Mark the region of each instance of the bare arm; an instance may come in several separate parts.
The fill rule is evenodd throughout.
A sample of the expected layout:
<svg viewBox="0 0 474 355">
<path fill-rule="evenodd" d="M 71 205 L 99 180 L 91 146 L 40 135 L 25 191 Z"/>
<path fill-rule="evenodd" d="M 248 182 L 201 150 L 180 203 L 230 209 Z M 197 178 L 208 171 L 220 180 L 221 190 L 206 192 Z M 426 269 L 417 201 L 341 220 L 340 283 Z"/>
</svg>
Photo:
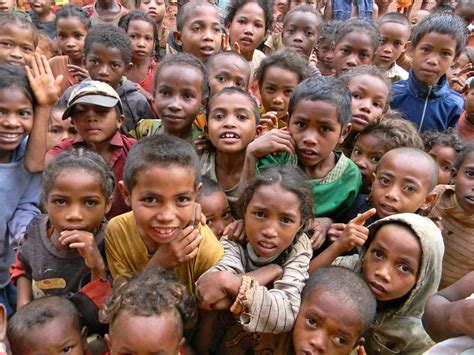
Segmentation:
<svg viewBox="0 0 474 355">
<path fill-rule="evenodd" d="M 440 291 L 429 299 L 425 307 L 425 311 L 422 318 L 424 327 L 428 334 L 436 341 L 441 341 L 450 338 L 466 335 L 474 337 L 474 299 L 465 300 L 474 292 L 474 272 L 470 272 L 454 284 Z"/>
<path fill-rule="evenodd" d="M 23 276 L 18 278 L 16 282 L 17 288 L 17 310 L 21 308 L 25 305 L 31 302 L 32 298 L 32 284 L 31 280 Z"/>
</svg>

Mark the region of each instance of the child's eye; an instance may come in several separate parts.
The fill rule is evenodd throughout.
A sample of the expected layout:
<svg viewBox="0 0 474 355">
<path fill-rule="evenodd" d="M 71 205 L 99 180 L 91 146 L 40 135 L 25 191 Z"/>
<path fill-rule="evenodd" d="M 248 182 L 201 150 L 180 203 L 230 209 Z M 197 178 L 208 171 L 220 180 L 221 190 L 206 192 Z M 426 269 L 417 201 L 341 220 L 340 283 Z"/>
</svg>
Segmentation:
<svg viewBox="0 0 474 355">
<path fill-rule="evenodd" d="M 157 202 L 157 199 L 154 197 L 150 197 L 152 196 L 143 198 L 143 201 L 148 204 L 152 204 Z"/>
<path fill-rule="evenodd" d="M 222 83 L 226 82 L 226 77 L 223 75 L 217 75 L 216 77 L 217 81 L 221 82 Z"/>
<path fill-rule="evenodd" d="M 244 115 L 245 114 L 241 114 L 236 117 L 241 121 L 244 121 L 248 119 L 248 116 Z"/>
<path fill-rule="evenodd" d="M 94 65 L 97 65 L 98 63 L 99 62 L 95 59 L 89 59 L 89 62 Z"/>
<path fill-rule="evenodd" d="M 332 131 L 331 128 L 327 127 L 321 127 L 320 130 L 321 132 L 326 134 L 331 132 Z"/>
<path fill-rule="evenodd" d="M 309 37 L 313 36 L 314 33 L 311 31 L 307 31 L 306 34 L 307 37 Z"/>
<path fill-rule="evenodd" d="M 0 42 L 1 45 L 7 48 L 9 48 L 13 45 L 11 43 L 6 41 L 1 41 L 3 42 Z"/>
<path fill-rule="evenodd" d="M 408 273 L 412 270 L 407 266 L 408 265 L 402 264 L 398 266 L 398 269 L 404 273 Z"/>
<path fill-rule="evenodd" d="M 224 119 L 225 118 L 224 114 L 220 113 L 217 113 L 211 117 L 215 120 L 218 120 L 219 121 Z"/>
<path fill-rule="evenodd" d="M 29 111 L 22 111 L 19 113 L 22 118 L 28 117 L 32 115 L 33 114 Z"/>
<path fill-rule="evenodd" d="M 244 82 L 240 81 L 238 81 L 237 83 L 236 81 L 236 86 L 242 88 L 244 87 Z"/>
<path fill-rule="evenodd" d="M 337 345 L 342 346 L 347 344 L 347 340 L 344 338 L 339 336 L 335 336 L 334 338 L 333 336 L 334 341 Z"/>
<path fill-rule="evenodd" d="M 185 93 L 184 96 L 184 98 L 188 100 L 193 99 L 195 98 L 193 97 L 195 97 L 193 93 L 187 92 L 189 93 Z"/>
<path fill-rule="evenodd" d="M 404 190 L 409 193 L 415 192 L 416 191 L 415 187 L 411 186 L 406 186 Z"/>
<path fill-rule="evenodd" d="M 300 129 L 302 129 L 306 128 L 306 124 L 304 122 L 298 121 L 299 122 L 295 122 L 295 126 Z"/>
<path fill-rule="evenodd" d="M 254 215 L 258 218 L 263 218 L 265 217 L 265 213 L 261 211 L 258 211 L 254 212 Z"/>
<path fill-rule="evenodd" d="M 361 150 L 355 148 L 353 151 L 353 154 L 356 156 L 361 156 L 362 154 Z"/>
<path fill-rule="evenodd" d="M 62 353 L 66 354 L 71 352 L 73 350 L 73 346 L 68 346 L 62 349 Z"/>
<path fill-rule="evenodd" d="M 293 93 L 295 91 L 293 90 L 295 89 L 288 89 L 284 91 L 285 95 L 286 96 L 290 97 Z"/>
<path fill-rule="evenodd" d="M 75 37 L 75 39 L 82 39 L 84 36 L 81 34 L 76 34 Z"/>
<path fill-rule="evenodd" d="M 449 165 L 444 165 L 443 167 L 442 165 L 442 170 L 449 171 L 451 171 L 451 166 Z"/>
<path fill-rule="evenodd" d="M 170 95 L 170 91 L 166 89 L 161 89 L 157 92 L 162 96 L 168 96 Z"/>
<path fill-rule="evenodd" d="M 380 161 L 381 157 L 377 156 L 373 156 L 371 159 L 372 162 L 377 163 Z"/>
<path fill-rule="evenodd" d="M 380 250 L 374 249 L 376 250 L 372 250 L 374 251 L 372 252 L 375 257 L 379 259 L 382 259 L 383 258 L 383 254 Z"/>
<path fill-rule="evenodd" d="M 150 42 L 154 40 L 155 39 L 151 36 L 145 36 L 145 39 Z"/>
<path fill-rule="evenodd" d="M 184 204 L 189 202 L 190 200 L 190 198 L 186 196 L 181 196 L 177 198 L 177 202 L 181 204 Z"/>
<path fill-rule="evenodd" d="M 191 29 L 192 32 L 196 32 L 200 31 L 201 27 L 199 26 L 193 26 Z"/>
<path fill-rule="evenodd" d="M 135 39 L 136 37 L 136 35 L 134 34 L 129 34 L 129 38 L 131 39 Z"/>
<path fill-rule="evenodd" d="M 96 201 L 86 201 L 85 203 L 86 207 L 94 207 L 99 203 Z"/>
<path fill-rule="evenodd" d="M 363 97 L 357 92 L 353 92 L 355 93 L 352 93 L 352 97 L 359 100 L 360 99 Z"/>
<path fill-rule="evenodd" d="M 293 222 L 293 220 L 292 219 L 287 217 L 283 217 L 282 219 L 281 217 L 281 222 L 285 224 L 292 224 Z"/>
<path fill-rule="evenodd" d="M 374 107 L 378 108 L 382 108 L 383 106 L 381 103 L 377 102 L 376 102 L 372 105 L 374 105 Z"/>
<path fill-rule="evenodd" d="M 60 206 L 61 207 L 66 205 L 66 200 L 64 199 L 57 199 L 52 202 L 57 206 Z"/>
<path fill-rule="evenodd" d="M 117 69 L 121 67 L 122 66 L 118 63 L 112 63 L 111 66 L 113 69 Z"/>
<path fill-rule="evenodd" d="M 467 177 L 472 178 L 474 177 L 474 171 L 466 171 L 465 174 Z"/>
<path fill-rule="evenodd" d="M 312 327 L 314 327 L 318 324 L 317 323 L 315 319 L 311 317 L 307 317 L 307 324 Z"/>
<path fill-rule="evenodd" d="M 390 182 L 390 180 L 388 178 L 384 177 L 380 177 L 379 180 L 380 183 L 385 186 L 389 184 Z"/>
</svg>

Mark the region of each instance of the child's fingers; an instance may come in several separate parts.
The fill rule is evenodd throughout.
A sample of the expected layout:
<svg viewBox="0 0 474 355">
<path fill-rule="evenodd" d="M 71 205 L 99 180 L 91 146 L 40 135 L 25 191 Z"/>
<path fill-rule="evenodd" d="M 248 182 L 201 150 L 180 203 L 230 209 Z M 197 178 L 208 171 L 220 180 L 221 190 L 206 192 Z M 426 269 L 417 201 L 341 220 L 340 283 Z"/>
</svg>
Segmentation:
<svg viewBox="0 0 474 355">
<path fill-rule="evenodd" d="M 197 255 L 199 249 L 196 247 L 192 252 L 187 254 L 184 258 L 183 262 L 186 262 L 194 259 Z"/>
<path fill-rule="evenodd" d="M 41 58 L 42 66 L 44 69 L 45 74 L 47 74 L 51 76 L 53 76 L 51 68 L 47 59 L 44 55 L 41 55 Z"/>
<path fill-rule="evenodd" d="M 375 215 L 376 211 L 376 209 L 374 208 L 372 208 L 367 211 L 359 215 L 350 221 L 350 223 L 360 225 L 364 225 L 364 224 L 366 221 L 368 219 L 374 215 Z"/>
<path fill-rule="evenodd" d="M 86 243 L 80 242 L 75 242 L 68 245 L 68 247 L 72 249 L 85 249 L 86 247 Z"/>
<path fill-rule="evenodd" d="M 38 77 L 40 72 L 39 73 L 38 63 L 39 59 L 38 58 L 39 54 L 37 53 L 35 53 L 32 62 L 31 61 L 33 71 L 33 75 L 35 78 Z"/>
<path fill-rule="evenodd" d="M 199 234 L 198 234 L 184 246 L 183 251 L 186 254 L 188 254 L 192 252 L 193 250 L 198 248 L 202 240 L 202 236 Z"/>
</svg>

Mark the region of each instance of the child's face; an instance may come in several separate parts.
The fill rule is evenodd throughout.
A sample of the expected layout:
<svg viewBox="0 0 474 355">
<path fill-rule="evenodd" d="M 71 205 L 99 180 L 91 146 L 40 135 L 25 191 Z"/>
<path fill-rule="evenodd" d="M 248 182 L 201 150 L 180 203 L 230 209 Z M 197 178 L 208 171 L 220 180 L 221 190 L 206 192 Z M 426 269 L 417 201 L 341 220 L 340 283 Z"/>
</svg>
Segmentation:
<svg viewBox="0 0 474 355">
<path fill-rule="evenodd" d="M 286 20 L 282 35 L 283 46 L 292 48 L 308 57 L 309 57 L 312 51 L 313 47 L 317 40 L 319 35 L 318 22 L 316 17 L 313 13 L 299 11 L 292 14 L 290 18 Z"/>
<path fill-rule="evenodd" d="M 115 107 L 110 108 L 91 104 L 79 103 L 74 105 L 74 108 L 72 114 L 72 123 L 75 127 L 79 135 L 89 144 L 94 145 L 109 144 L 111 140 L 123 123 L 124 117 L 118 114 Z"/>
<path fill-rule="evenodd" d="M 31 131 L 33 124 L 33 107 L 31 102 L 20 89 L 11 86 L 10 88 L 0 89 L 0 162 L 5 163 L 10 162 L 12 152 L 20 145 L 23 140 Z"/>
<path fill-rule="evenodd" d="M 377 51 L 375 56 L 374 63 L 376 65 L 384 70 L 388 70 L 396 61 L 405 50 L 410 35 L 409 30 L 405 25 L 393 22 L 385 22 L 378 28 L 382 38 L 382 42 Z"/>
<path fill-rule="evenodd" d="M 387 104 L 389 97 L 389 90 L 386 84 L 380 79 L 370 75 L 359 75 L 350 79 L 348 83 L 348 87 L 351 93 L 352 97 L 351 103 L 352 107 L 352 129 L 357 132 L 363 131 L 367 126 L 369 124 L 380 119 Z"/>
<path fill-rule="evenodd" d="M 196 116 L 202 108 L 203 99 L 202 86 L 202 76 L 201 72 L 194 68 L 185 66 L 183 67 L 172 65 L 162 69 L 157 78 L 156 83 L 156 93 L 155 97 L 156 107 L 159 117 L 169 133 L 179 135 L 179 133 L 190 128 Z"/>
<path fill-rule="evenodd" d="M 316 0 L 291 0 L 290 3 L 290 10 L 300 5 L 308 5 L 313 7 L 316 9 L 317 4 Z"/>
<path fill-rule="evenodd" d="M 57 22 L 56 31 L 60 50 L 63 55 L 67 55 L 72 61 L 77 62 L 81 61 L 84 55 L 84 41 L 88 32 L 87 28 L 78 17 L 68 17 L 66 18 L 60 18 Z"/>
<path fill-rule="evenodd" d="M 455 192 L 457 200 L 461 207 L 469 214 L 474 214 L 474 153 L 470 153 L 466 158 L 464 162 L 459 169 L 460 170 L 453 175 L 455 179 Z"/>
<path fill-rule="evenodd" d="M 144 12 L 148 14 L 151 18 L 152 17 L 157 24 L 161 24 L 165 15 L 166 9 L 166 5 L 164 0 L 142 0 L 140 3 L 139 9 Z"/>
<path fill-rule="evenodd" d="M 388 149 L 381 139 L 371 134 L 362 134 L 357 138 L 350 158 L 358 167 L 362 175 L 363 191 L 369 191 L 372 184 L 373 175 L 376 170 L 377 164 Z"/>
<path fill-rule="evenodd" d="M 275 66 L 269 66 L 265 72 L 262 83 L 259 83 L 261 100 L 263 106 L 266 112 L 272 111 L 276 112 L 279 119 L 285 119 L 288 113 L 288 108 L 289 100 L 299 82 L 299 79 L 297 74 L 291 71 Z"/>
<path fill-rule="evenodd" d="M 66 316 L 60 316 L 40 326 L 35 327 L 30 330 L 29 337 L 25 351 L 22 355 L 53 354 L 60 354 L 83 355 L 85 350 L 85 340 L 80 331 L 74 327 L 72 319 Z"/>
<path fill-rule="evenodd" d="M 15 6 L 15 0 L 0 0 L 0 13 L 8 13 L 12 12 Z M 2 30 L 3 32 L 3 29 Z"/>
<path fill-rule="evenodd" d="M 222 94 L 212 99 L 208 116 L 208 135 L 211 142 L 218 152 L 228 153 L 226 154 L 244 153 L 247 147 L 252 141 L 256 132 L 256 118 L 252 108 L 252 105 L 248 98 L 241 94 L 237 93 L 231 94 Z"/>
<path fill-rule="evenodd" d="M 420 10 L 413 13 L 412 13 L 410 17 L 411 29 L 412 34 L 417 24 L 426 16 L 430 14 L 430 12 L 425 10 Z"/>
<path fill-rule="evenodd" d="M 342 127 L 338 117 L 336 108 L 333 104 L 322 101 L 313 101 L 305 99 L 296 104 L 292 115 L 290 119 L 288 129 L 292 137 L 296 143 L 296 151 L 298 156 L 298 160 L 305 168 L 316 168 L 326 163 L 331 156 L 331 153 L 337 144 L 342 143 L 348 131 L 342 132 Z"/>
<path fill-rule="evenodd" d="M 208 71 L 210 91 L 211 91 L 211 96 L 218 92 L 226 87 L 238 87 L 246 91 L 249 85 L 250 73 L 250 68 L 248 64 L 244 62 L 241 58 L 237 58 L 233 56 L 223 56 L 212 61 L 212 64 Z"/>
<path fill-rule="evenodd" d="M 283 189 L 277 183 L 272 185 L 262 186 L 256 189 L 245 211 L 244 222 L 245 220 L 245 231 L 248 241 L 258 256 L 267 258 L 279 255 L 290 246 L 301 226 L 300 202 L 297 196 L 293 193 Z"/>
<path fill-rule="evenodd" d="M 153 34 L 153 29 L 152 25 L 148 22 L 143 20 L 134 20 L 129 23 L 128 31 L 127 32 L 132 44 L 132 60 L 138 62 L 142 61 L 148 58 L 152 55 L 154 47 L 155 41 Z"/>
<path fill-rule="evenodd" d="M 466 112 L 466 116 L 465 116 L 472 124 L 474 121 L 474 87 L 465 92 L 464 99 L 465 99 L 464 103 L 464 107 Z"/>
<path fill-rule="evenodd" d="M 26 65 L 30 66 L 32 61 L 35 48 L 34 34 L 32 29 L 29 27 L 19 25 L 15 23 L 9 23 L 4 26 L 0 32 L 0 62 L 5 62 L 11 65 L 17 66 L 22 68 Z"/>
<path fill-rule="evenodd" d="M 453 147 L 442 145 L 434 145 L 428 153 L 431 155 L 438 164 L 439 167 L 438 184 L 450 184 L 450 178 L 454 163 L 457 157 L 457 153 Z"/>
<path fill-rule="evenodd" d="M 77 136 L 77 132 L 75 128 L 72 124 L 70 119 L 62 119 L 63 110 L 54 110 L 51 114 L 49 128 L 48 126 L 47 148 L 48 150 L 58 144 L 65 139 L 74 138 Z"/>
<path fill-rule="evenodd" d="M 237 11 L 229 28 L 229 34 L 231 43 L 237 42 L 240 46 L 241 54 L 249 61 L 251 61 L 255 49 L 260 46 L 264 39 L 266 33 L 264 12 L 257 2 L 248 2 Z"/>
<path fill-rule="evenodd" d="M 93 43 L 90 48 L 86 56 L 85 66 L 92 80 L 96 80 L 104 82 L 108 84 L 113 88 L 117 88 L 121 79 L 124 74 L 129 63 L 125 63 L 119 48 L 113 47 L 107 47 L 100 43 Z"/>
<path fill-rule="evenodd" d="M 402 155 L 398 153 L 389 151 L 379 164 L 372 187 L 371 198 L 373 204 L 376 209 L 378 218 L 380 218 L 399 213 L 414 213 L 419 209 L 428 205 L 431 200 L 430 190 L 431 184 L 430 178 L 427 173 L 432 170 L 431 164 L 425 159 L 420 159 L 416 156 Z"/>
<path fill-rule="evenodd" d="M 102 219 L 110 207 L 110 203 L 106 198 L 102 190 L 97 176 L 81 169 L 64 171 L 55 177 L 49 193 L 47 197 L 46 206 L 50 223 L 54 228 L 55 232 L 60 233 L 67 230 L 73 230 L 86 231 L 92 233 L 97 229 L 100 224 Z"/>
<path fill-rule="evenodd" d="M 230 224 L 233 220 L 231 213 L 230 207 L 226 197 L 225 193 L 221 191 L 217 191 L 205 196 L 199 199 L 199 204 L 201 205 L 202 211 L 206 218 L 207 224 L 219 240 L 222 237 L 225 227 Z"/>
<path fill-rule="evenodd" d="M 51 0 L 29 0 L 29 4 L 32 10 L 40 16 L 50 14 L 52 5 Z"/>
<path fill-rule="evenodd" d="M 340 75 L 344 71 L 346 71 L 354 67 L 366 64 L 371 64 L 374 57 L 374 46 L 368 34 L 361 32 L 352 31 L 346 35 L 335 45 L 334 52 L 334 67 L 336 71 L 336 75 Z"/>
<path fill-rule="evenodd" d="M 456 54 L 456 42 L 450 35 L 433 32 L 430 32 L 423 36 L 420 41 L 413 50 L 413 55 L 412 68 L 415 75 L 418 80 L 428 85 L 436 85 L 441 77 L 446 73 L 453 62 Z"/>
<path fill-rule="evenodd" d="M 420 243 L 417 237 L 406 227 L 400 226 L 396 224 L 386 224 L 379 229 L 369 247 L 363 262 L 363 277 L 369 286 L 377 301 L 389 301 L 397 299 L 406 295 L 412 290 L 416 283 L 421 262 L 422 251 Z"/>
<path fill-rule="evenodd" d="M 171 312 L 167 312 L 157 316 L 152 316 L 148 317 L 132 315 L 125 310 L 115 321 L 113 325 L 109 328 L 109 334 L 105 335 L 111 355 L 134 354 L 146 355 L 159 354 L 165 354 L 172 355 L 179 354 L 182 343 L 182 335 L 178 335 L 180 326 L 177 322 L 177 315 Z"/>
<path fill-rule="evenodd" d="M 206 5 L 208 6 L 198 6 L 193 9 L 189 15 L 187 21 L 185 22 L 181 33 L 175 31 L 177 43 L 182 46 L 183 52 L 191 54 L 202 60 L 205 64 L 209 58 L 211 56 L 219 52 L 222 44 L 222 33 L 219 13 L 214 6 Z"/>
<path fill-rule="evenodd" d="M 336 297 L 330 292 L 320 288 L 316 288 L 304 297 L 293 330 L 293 345 L 295 354 L 350 354 L 357 344 L 363 330 L 363 324 L 360 315 L 352 305 Z"/>
<path fill-rule="evenodd" d="M 334 67 L 334 50 L 332 42 L 330 40 L 326 40 L 320 42 L 317 47 L 316 53 L 317 55 L 318 63 L 322 63 L 325 67 L 329 69 L 333 69 Z"/>
<path fill-rule="evenodd" d="M 121 189 L 127 203 L 132 208 L 140 235 L 149 249 L 155 249 L 161 244 L 167 244 L 177 237 L 181 231 L 194 219 L 196 191 L 195 180 L 195 174 L 192 168 L 177 165 L 163 166 L 158 165 L 140 173 L 137 177 L 135 185 L 130 193 L 121 185 Z"/>
<path fill-rule="evenodd" d="M 462 69 L 470 63 L 469 59 L 465 53 L 461 53 L 458 58 L 454 61 L 446 73 L 446 74 L 449 80 L 450 79 L 457 77 Z"/>
</svg>

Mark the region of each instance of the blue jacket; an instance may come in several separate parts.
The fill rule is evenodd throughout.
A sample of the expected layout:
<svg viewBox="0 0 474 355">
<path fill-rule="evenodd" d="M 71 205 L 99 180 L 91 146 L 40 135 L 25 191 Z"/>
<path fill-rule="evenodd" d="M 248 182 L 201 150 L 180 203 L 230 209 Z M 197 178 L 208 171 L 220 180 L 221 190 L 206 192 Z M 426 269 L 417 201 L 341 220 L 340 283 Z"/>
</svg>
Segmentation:
<svg viewBox="0 0 474 355">
<path fill-rule="evenodd" d="M 464 103 L 462 96 L 449 87 L 446 75 L 443 75 L 437 85 L 431 86 L 418 81 L 415 77 L 411 69 L 407 80 L 395 82 L 392 87 L 392 93 L 391 108 L 398 110 L 410 121 L 414 123 L 420 133 L 429 130 L 445 131 L 448 127 L 455 127 L 462 112 Z"/>
</svg>

